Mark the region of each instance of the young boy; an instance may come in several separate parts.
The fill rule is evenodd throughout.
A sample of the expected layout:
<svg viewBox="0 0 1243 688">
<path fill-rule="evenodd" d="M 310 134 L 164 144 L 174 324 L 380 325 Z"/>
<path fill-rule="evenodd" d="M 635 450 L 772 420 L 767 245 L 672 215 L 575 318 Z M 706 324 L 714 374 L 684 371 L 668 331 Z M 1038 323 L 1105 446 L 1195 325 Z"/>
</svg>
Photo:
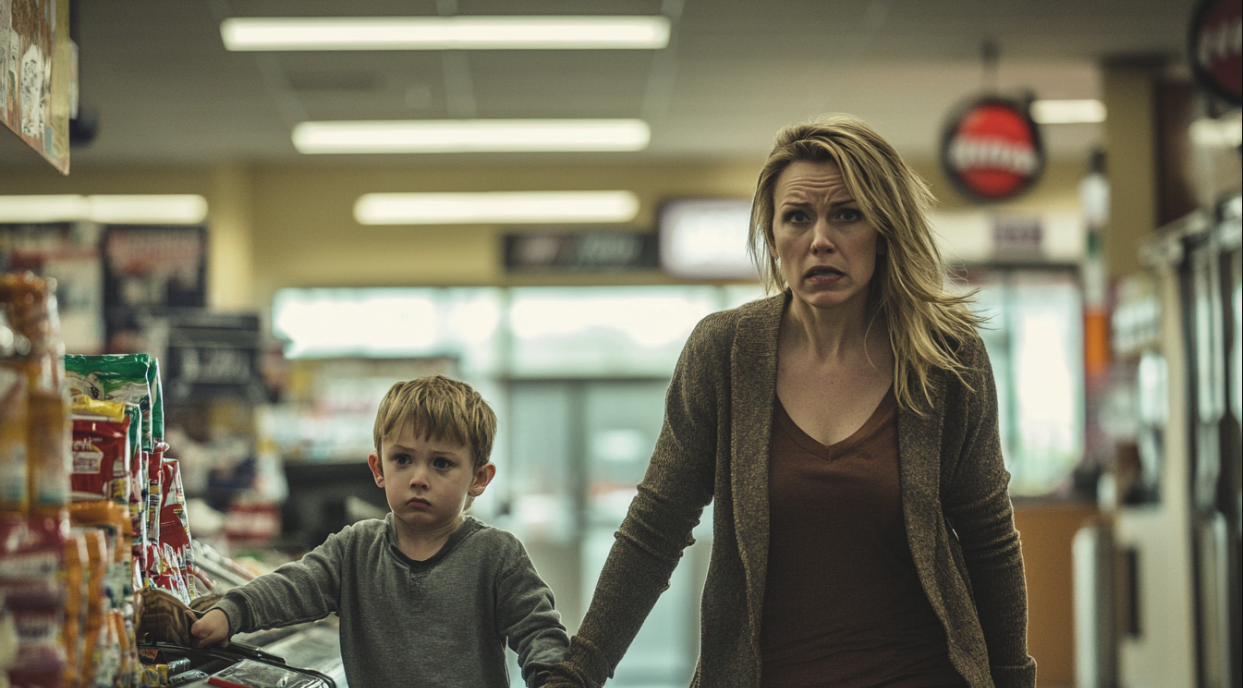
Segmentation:
<svg viewBox="0 0 1243 688">
<path fill-rule="evenodd" d="M 226 644 L 231 634 L 315 620 L 334 612 L 339 616 L 343 664 L 350 688 L 392 688 L 396 686 L 458 686 L 509 688 L 504 650 L 506 642 L 516 653 L 527 687 L 541 686 L 569 643 L 551 592 L 538 575 L 520 542 L 512 534 L 491 527 L 463 513 L 474 497 L 481 495 L 496 473 L 489 459 L 497 423 L 495 414 L 477 392 L 464 383 L 438 375 L 395 384 L 383 398 L 374 426 L 375 451 L 367 457 L 377 485 L 384 489 L 392 512 L 383 520 L 371 519 L 348 526 L 307 555 L 228 593 L 190 629 L 201 647 Z"/>
</svg>

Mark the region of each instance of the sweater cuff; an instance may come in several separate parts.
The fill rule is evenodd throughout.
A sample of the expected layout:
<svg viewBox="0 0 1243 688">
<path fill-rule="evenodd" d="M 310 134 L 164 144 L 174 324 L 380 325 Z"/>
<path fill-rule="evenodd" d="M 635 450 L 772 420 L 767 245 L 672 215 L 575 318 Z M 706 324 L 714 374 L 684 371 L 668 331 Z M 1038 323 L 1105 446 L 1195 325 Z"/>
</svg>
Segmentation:
<svg viewBox="0 0 1243 688">
<path fill-rule="evenodd" d="M 232 595 L 226 595 L 211 608 L 214 609 L 219 609 L 225 614 L 228 621 L 229 631 L 229 636 L 239 633 L 249 620 L 244 601 L 237 599 Z"/>
<path fill-rule="evenodd" d="M 602 652 L 591 642 L 576 635 L 571 640 L 562 662 L 554 668 L 545 688 L 568 686 L 592 688 L 601 688 L 605 680 L 612 677 L 612 673 Z"/>
<path fill-rule="evenodd" d="M 1029 657 L 1025 664 L 1016 666 L 998 665 L 991 665 L 990 671 L 996 688 L 1036 688 L 1036 662 Z"/>
</svg>

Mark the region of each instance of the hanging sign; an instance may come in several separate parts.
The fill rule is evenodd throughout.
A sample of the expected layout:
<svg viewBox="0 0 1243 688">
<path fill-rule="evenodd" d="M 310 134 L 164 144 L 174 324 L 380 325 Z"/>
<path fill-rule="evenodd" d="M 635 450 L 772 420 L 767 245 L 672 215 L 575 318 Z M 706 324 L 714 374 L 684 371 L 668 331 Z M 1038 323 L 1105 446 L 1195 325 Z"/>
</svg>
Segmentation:
<svg viewBox="0 0 1243 688">
<path fill-rule="evenodd" d="M 68 30 L 70 0 L 0 0 L 0 135 L 7 127 L 23 142 L 45 158 L 64 175 L 69 174 L 70 85 L 72 53 Z M 0 152 L 5 150 L 7 138 L 0 142 Z"/>
<path fill-rule="evenodd" d="M 1243 7 L 1238 0 L 1203 0 L 1195 13 L 1189 30 L 1188 43 L 1192 69 L 1199 83 L 1207 90 L 1235 105 L 1243 104 Z"/>
<path fill-rule="evenodd" d="M 1038 178 L 1043 170 L 1045 156 L 1039 130 L 1029 114 L 1027 106 L 1016 101 L 995 97 L 985 97 L 970 102 L 950 119 L 943 133 L 941 147 L 941 162 L 949 178 L 962 193 L 976 200 L 995 201 L 1011 198 L 1027 190 Z"/>
</svg>

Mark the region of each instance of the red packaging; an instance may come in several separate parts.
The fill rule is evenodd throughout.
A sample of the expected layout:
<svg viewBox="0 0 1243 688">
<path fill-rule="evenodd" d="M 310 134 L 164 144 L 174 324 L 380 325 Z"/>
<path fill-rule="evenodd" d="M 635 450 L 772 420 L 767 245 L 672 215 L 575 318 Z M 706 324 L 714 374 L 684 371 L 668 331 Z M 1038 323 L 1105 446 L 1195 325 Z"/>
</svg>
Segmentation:
<svg viewBox="0 0 1243 688">
<path fill-rule="evenodd" d="M 66 662 L 63 631 L 65 616 L 66 579 L 65 554 L 68 529 L 61 518 L 36 518 L 32 519 L 6 519 L 0 522 L 0 589 L 12 614 L 18 634 L 18 647 L 15 662 L 9 669 L 9 678 L 14 686 L 60 686 Z"/>
<path fill-rule="evenodd" d="M 131 489 L 127 465 L 129 453 L 128 438 L 128 420 L 120 422 L 89 419 L 74 419 L 73 424 L 72 446 L 73 468 L 70 479 L 73 500 L 105 499 L 122 504 L 128 504 Z"/>
<path fill-rule="evenodd" d="M 63 607 L 66 583 L 65 562 L 65 544 L 68 537 L 68 525 L 56 518 L 40 518 L 34 519 L 6 517 L 0 520 L 0 590 L 6 593 L 5 597 L 8 602 L 21 598 L 27 605 L 51 605 Z"/>
<path fill-rule="evenodd" d="M 148 488 L 146 514 L 146 541 L 151 542 L 160 542 L 160 520 L 164 491 L 163 464 L 163 452 L 167 445 L 159 444 L 156 449 L 145 456 L 146 464 L 146 473 Z"/>
</svg>

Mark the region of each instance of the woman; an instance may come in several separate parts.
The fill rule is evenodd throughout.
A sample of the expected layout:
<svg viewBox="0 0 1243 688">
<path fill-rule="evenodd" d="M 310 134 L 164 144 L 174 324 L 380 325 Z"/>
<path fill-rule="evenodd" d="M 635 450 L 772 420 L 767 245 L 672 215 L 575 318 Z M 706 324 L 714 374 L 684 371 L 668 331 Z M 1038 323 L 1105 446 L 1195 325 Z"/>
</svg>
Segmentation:
<svg viewBox="0 0 1243 688">
<path fill-rule="evenodd" d="M 603 570 L 588 613 L 548 686 L 600 686 L 616 666 L 670 577 L 704 506 L 714 500 L 714 541 L 702 602 L 700 655 L 694 687 L 882 686 L 899 688 L 1035 686 L 1035 664 L 1026 651 L 1026 593 L 1021 555 L 999 443 L 996 397 L 990 365 L 965 299 L 943 289 L 943 268 L 924 213 L 933 199 L 925 185 L 882 137 L 856 118 L 837 116 L 783 129 L 760 175 L 753 206 L 750 250 L 773 297 L 704 318 L 688 340 L 667 393 L 665 421 L 649 466 Z"/>
</svg>

